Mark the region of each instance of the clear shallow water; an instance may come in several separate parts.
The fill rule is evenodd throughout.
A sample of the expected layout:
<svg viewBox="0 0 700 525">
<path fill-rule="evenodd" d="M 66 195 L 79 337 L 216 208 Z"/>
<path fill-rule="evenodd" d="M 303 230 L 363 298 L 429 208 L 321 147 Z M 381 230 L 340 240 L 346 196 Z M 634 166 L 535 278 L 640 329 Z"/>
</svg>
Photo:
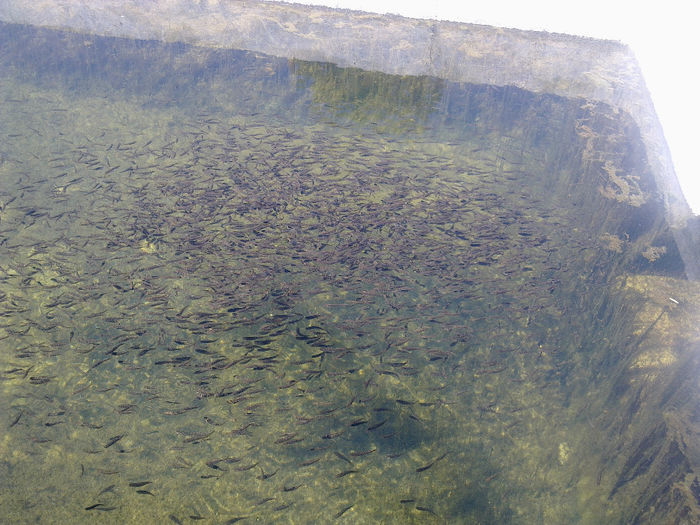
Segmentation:
<svg viewBox="0 0 700 525">
<path fill-rule="evenodd" d="M 632 292 L 628 274 L 676 275 L 683 270 L 671 239 L 663 231 L 661 205 L 645 166 L 634 126 L 626 116 L 602 106 L 504 88 L 451 84 L 432 78 L 395 77 L 228 51 L 90 37 L 6 26 L 3 31 L 0 173 L 0 352 L 3 425 L 0 467 L 2 514 L 14 522 L 261 522 L 265 523 L 588 522 L 622 515 L 610 496 L 626 483 L 585 457 L 600 451 L 588 389 L 623 357 L 612 352 L 639 327 L 632 322 L 643 306 L 620 307 Z"/>
</svg>

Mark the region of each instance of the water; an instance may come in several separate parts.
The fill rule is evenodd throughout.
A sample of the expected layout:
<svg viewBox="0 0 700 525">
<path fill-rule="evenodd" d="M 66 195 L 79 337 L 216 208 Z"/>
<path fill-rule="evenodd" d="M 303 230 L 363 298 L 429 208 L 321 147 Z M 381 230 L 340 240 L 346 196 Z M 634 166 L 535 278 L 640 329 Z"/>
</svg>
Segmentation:
<svg viewBox="0 0 700 525">
<path fill-rule="evenodd" d="M 649 175 L 636 129 L 628 116 L 605 106 L 506 88 L 453 84 L 433 78 L 397 77 L 230 51 L 85 36 L 6 25 L 2 27 L 0 131 L 0 411 L 3 415 L 0 472 L 2 519 L 13 522 L 99 522 L 314 523 L 566 523 L 624 519 L 630 503 L 620 496 L 626 485 L 597 436 L 612 423 L 592 408 L 604 403 L 609 372 L 625 364 L 625 345 L 657 320 L 639 291 L 662 281 L 679 300 L 680 257 L 663 223 L 662 202 Z"/>
</svg>

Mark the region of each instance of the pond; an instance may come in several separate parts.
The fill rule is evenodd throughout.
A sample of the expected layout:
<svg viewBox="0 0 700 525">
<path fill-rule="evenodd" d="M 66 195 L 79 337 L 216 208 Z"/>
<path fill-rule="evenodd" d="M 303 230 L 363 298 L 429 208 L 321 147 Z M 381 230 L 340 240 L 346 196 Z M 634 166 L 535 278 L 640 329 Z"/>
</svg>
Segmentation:
<svg viewBox="0 0 700 525">
<path fill-rule="evenodd" d="M 683 261 L 664 216 L 664 197 L 654 183 L 637 126 L 626 113 L 601 103 L 490 85 L 457 83 L 426 76 L 398 76 L 240 51 L 95 36 L 2 23 L 0 30 L 0 384 L 0 507 L 4 521 L 20 522 L 204 523 L 612 523 L 641 518 L 636 504 L 660 478 L 693 487 L 683 455 L 666 454 L 674 424 L 646 406 L 655 385 L 665 384 L 665 407 L 687 381 L 676 374 L 671 391 L 659 376 L 695 363 L 684 350 L 698 336 L 693 330 L 700 289 L 685 278 Z M 656 456 L 668 458 L 664 467 L 649 467 Z"/>
</svg>

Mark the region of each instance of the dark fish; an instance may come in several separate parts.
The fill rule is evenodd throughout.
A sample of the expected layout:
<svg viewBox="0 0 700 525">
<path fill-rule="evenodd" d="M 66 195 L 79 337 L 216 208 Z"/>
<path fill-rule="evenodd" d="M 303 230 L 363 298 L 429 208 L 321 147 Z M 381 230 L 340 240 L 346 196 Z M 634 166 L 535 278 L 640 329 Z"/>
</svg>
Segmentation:
<svg viewBox="0 0 700 525">
<path fill-rule="evenodd" d="M 240 521 L 244 520 L 248 518 L 248 516 L 240 516 L 232 518 L 225 522 L 226 525 L 231 525 Z"/>
<path fill-rule="evenodd" d="M 98 493 L 98 497 L 107 492 L 113 491 L 113 489 L 117 486 L 114 484 L 111 485 L 103 489 Z"/>
<path fill-rule="evenodd" d="M 340 429 L 342 430 L 333 433 L 329 433 L 322 436 L 322 439 L 333 439 L 345 433 L 346 429 Z"/>
<path fill-rule="evenodd" d="M 339 452 L 335 451 L 334 453 L 337 457 L 346 462 L 352 465 L 353 464 L 351 460 L 349 460 L 346 456 Z"/>
<path fill-rule="evenodd" d="M 47 383 L 56 376 L 30 376 L 29 379 L 30 382 L 35 385 L 38 385 Z"/>
<path fill-rule="evenodd" d="M 112 356 L 110 356 L 98 361 L 90 367 L 91 370 L 97 367 L 102 364 L 111 359 Z"/>
<path fill-rule="evenodd" d="M 374 452 L 375 450 L 376 452 L 376 448 L 368 450 L 365 451 L 351 452 L 350 451 L 350 456 L 357 457 L 364 456 Z"/>
<path fill-rule="evenodd" d="M 256 463 L 253 463 L 253 464 L 235 468 L 236 471 L 247 471 L 252 469 L 256 466 L 258 465 L 257 461 Z"/>
<path fill-rule="evenodd" d="M 281 436 L 273 442 L 276 444 L 285 444 L 290 441 L 295 440 L 295 439 L 298 434 L 295 432 L 289 432 L 291 433 L 286 433 L 281 435 Z"/>
<path fill-rule="evenodd" d="M 16 425 L 19 421 L 23 414 L 23 413 L 21 410 L 18 414 L 11 423 L 10 422 L 9 428 L 11 428 Z"/>
<path fill-rule="evenodd" d="M 422 472 L 429 469 L 430 468 L 436 463 L 446 457 L 448 453 L 446 452 L 428 464 L 422 467 L 417 468 L 415 472 Z"/>
<path fill-rule="evenodd" d="M 334 515 L 334 519 L 338 519 L 339 518 L 352 508 L 355 505 L 353 504 L 350 505 L 342 509 Z"/>
<path fill-rule="evenodd" d="M 117 508 L 115 507 L 107 507 L 102 503 L 98 503 L 92 505 L 85 508 L 86 511 L 93 510 L 105 511 L 105 512 L 114 510 Z"/>
<path fill-rule="evenodd" d="M 321 456 L 304 461 L 300 463 L 299 464 L 300 467 L 309 466 L 318 462 L 319 460 L 320 462 Z"/>
<path fill-rule="evenodd" d="M 212 432 L 194 434 L 189 436 L 183 440 L 183 443 L 197 443 L 204 440 L 213 434 L 214 431 L 210 431 Z"/>
<path fill-rule="evenodd" d="M 142 481 L 138 482 L 130 482 L 129 485 L 131 487 L 142 487 L 151 483 L 153 483 L 150 481 Z"/>
<path fill-rule="evenodd" d="M 367 427 L 367 430 L 371 431 L 376 429 L 380 427 L 386 423 L 388 419 L 385 419 L 375 424 Z"/>
<path fill-rule="evenodd" d="M 206 462 L 206 465 L 210 468 L 217 470 L 226 471 L 229 469 L 221 467 L 218 463 L 222 460 L 214 460 Z"/>
<path fill-rule="evenodd" d="M 104 448 L 108 448 L 115 444 L 123 438 L 126 434 L 122 434 L 113 437 L 109 439 L 107 443 L 104 446 Z"/>
<path fill-rule="evenodd" d="M 416 468 L 416 472 L 422 472 L 427 470 L 433 466 L 434 464 L 434 462 L 432 462 L 422 467 Z"/>
<path fill-rule="evenodd" d="M 266 474 L 262 468 L 260 466 L 261 474 L 259 477 L 258 475 L 258 479 L 265 480 L 270 478 L 274 476 L 278 471 L 279 470 L 275 470 L 274 472 Z"/>
</svg>

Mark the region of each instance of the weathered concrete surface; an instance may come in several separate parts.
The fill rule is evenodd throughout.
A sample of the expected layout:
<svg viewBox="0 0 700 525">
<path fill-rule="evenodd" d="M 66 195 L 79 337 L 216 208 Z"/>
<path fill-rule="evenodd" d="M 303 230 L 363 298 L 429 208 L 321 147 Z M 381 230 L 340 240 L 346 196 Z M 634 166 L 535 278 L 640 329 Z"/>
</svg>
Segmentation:
<svg viewBox="0 0 700 525">
<path fill-rule="evenodd" d="M 627 47 L 617 42 L 588 39 L 564 35 L 496 28 L 487 26 L 413 19 L 275 2 L 220 0 L 194 2 L 185 0 L 69 0 L 25 2 L 14 0 L 1 0 L 0 17 L 4 21 L 71 29 L 104 35 L 186 42 L 201 45 L 253 50 L 275 55 L 322 61 L 391 73 L 438 76 L 449 80 L 501 85 L 515 85 L 530 90 L 591 98 L 619 105 L 634 92 L 642 92 L 644 88 L 636 62 Z"/>
<path fill-rule="evenodd" d="M 638 65 L 630 49 L 621 43 L 550 33 L 497 28 L 488 26 L 425 20 L 257 0 L 37 0 L 33 2 L 18 0 L 0 0 L 0 20 L 112 36 L 185 42 L 198 45 L 251 50 L 278 56 L 326 62 L 395 74 L 431 75 L 453 81 L 497 85 L 512 85 L 535 92 L 600 101 L 628 112 L 638 124 L 647 149 L 648 158 L 658 186 L 666 198 L 669 224 L 683 236 L 678 240 L 690 279 L 700 279 L 700 251 L 697 232 L 693 234 L 687 223 L 692 216 L 676 178 L 669 151 Z"/>
</svg>

